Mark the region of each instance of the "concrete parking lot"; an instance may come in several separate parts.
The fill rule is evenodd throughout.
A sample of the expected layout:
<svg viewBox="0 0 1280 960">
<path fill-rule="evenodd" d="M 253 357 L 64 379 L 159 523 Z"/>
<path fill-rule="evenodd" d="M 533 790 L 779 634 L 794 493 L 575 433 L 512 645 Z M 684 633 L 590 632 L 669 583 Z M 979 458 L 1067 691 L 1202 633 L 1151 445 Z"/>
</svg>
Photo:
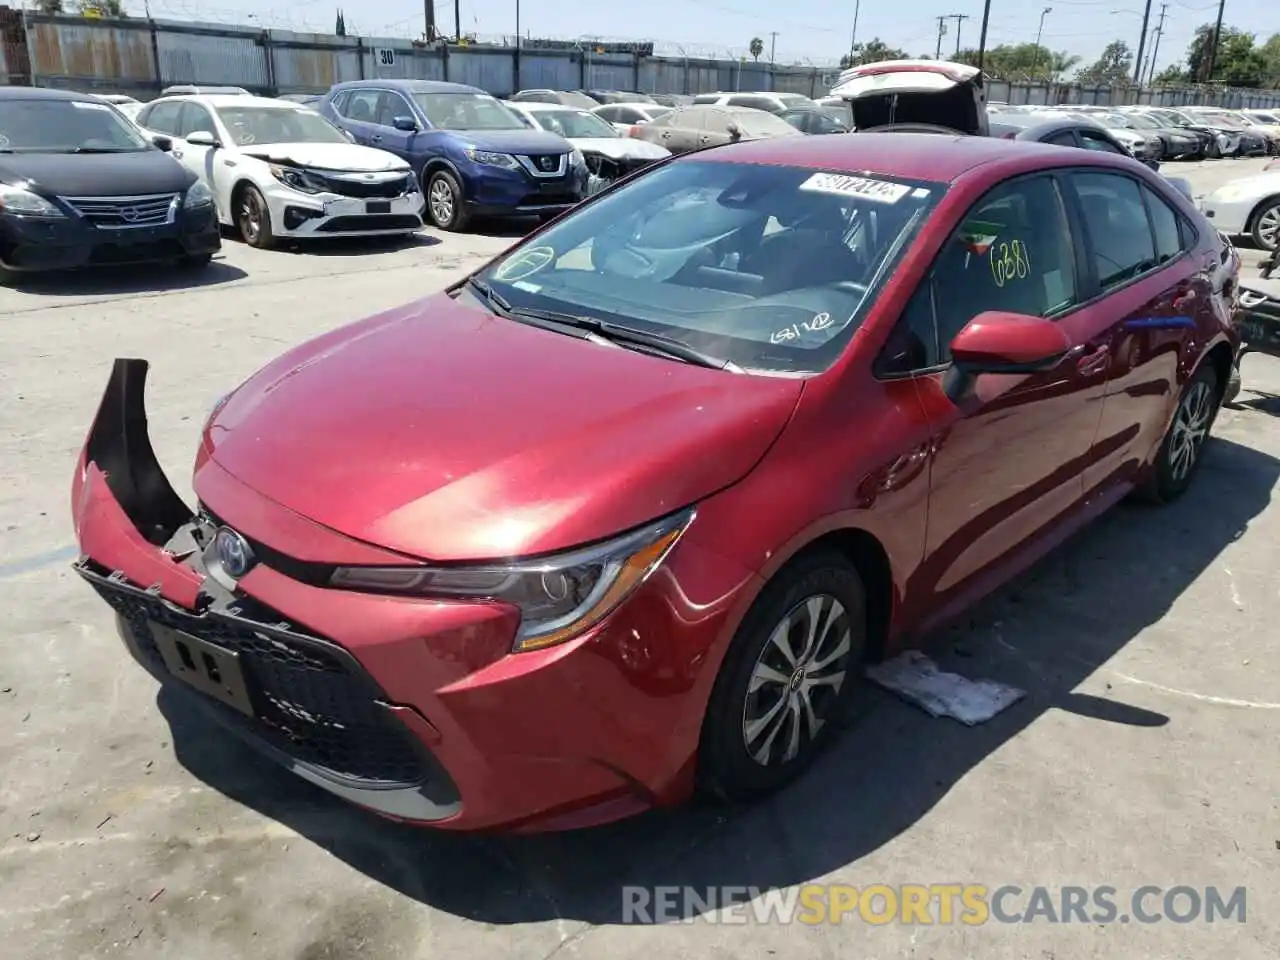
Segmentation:
<svg viewBox="0 0 1280 960">
<path fill-rule="evenodd" d="M 795 787 L 751 810 L 681 809 L 583 833 L 526 838 L 473 838 L 407 830 L 351 809 L 204 728 L 126 657 L 106 608 L 67 567 L 74 554 L 67 499 L 73 463 L 115 356 L 152 360 L 148 403 L 156 452 L 183 494 L 200 424 L 217 398 L 291 343 L 433 291 L 511 242 L 514 232 L 463 236 L 426 234 L 411 244 L 357 243 L 298 251 L 256 252 L 233 240 L 207 273 L 181 276 L 158 270 L 58 278 L 0 291 L 0 849 L 0 953 L 15 958 L 165 957 L 177 960 L 492 957 L 682 958 L 859 957 L 1012 960 L 1070 957 L 1275 959 L 1280 948 L 1280 672 L 1272 644 L 1280 611 L 1280 515 L 1269 510 L 1280 471 L 1280 362 L 1246 359 L 1241 408 L 1222 412 L 1208 460 L 1190 495 L 1169 509 L 1120 507 L 936 641 L 945 668 L 1019 685 L 1028 696 L 988 725 L 966 729 L 879 694 L 824 760 Z M 1115 887 L 1122 911 L 1138 887 L 1248 888 L 1245 921 L 878 925 L 850 916 L 843 924 L 738 926 L 694 915 L 692 923 L 624 924 L 622 886 L 787 887 L 811 881 L 852 885 L 977 883 L 991 887 Z M 1168 165 L 1202 192 L 1263 165 L 1252 160 Z"/>
</svg>

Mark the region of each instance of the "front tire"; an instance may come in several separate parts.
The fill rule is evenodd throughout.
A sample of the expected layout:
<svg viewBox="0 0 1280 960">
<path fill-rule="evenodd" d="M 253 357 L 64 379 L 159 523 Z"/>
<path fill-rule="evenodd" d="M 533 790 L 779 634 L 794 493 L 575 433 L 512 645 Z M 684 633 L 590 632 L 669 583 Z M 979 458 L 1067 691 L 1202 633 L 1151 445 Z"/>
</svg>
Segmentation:
<svg viewBox="0 0 1280 960">
<path fill-rule="evenodd" d="M 1253 217 L 1250 229 L 1251 238 L 1258 247 L 1267 251 L 1275 251 L 1280 244 L 1280 197 L 1273 197 L 1265 202 L 1256 212 Z"/>
<path fill-rule="evenodd" d="M 254 186 L 248 185 L 242 190 L 237 207 L 236 222 L 243 240 L 250 246 L 261 249 L 267 249 L 273 246 L 275 242 L 270 213 L 265 200 L 260 191 Z"/>
<path fill-rule="evenodd" d="M 469 223 L 470 215 L 460 185 L 453 175 L 446 171 L 440 170 L 431 174 L 426 180 L 426 209 L 428 218 L 433 225 L 442 230 L 453 232 L 462 232 Z"/>
<path fill-rule="evenodd" d="M 704 721 L 699 752 L 699 784 L 701 791 L 725 802 L 749 801 L 766 795 L 794 780 L 808 767 L 838 727 L 856 690 L 861 687 L 867 642 L 865 589 L 857 570 L 839 554 L 823 551 L 804 556 L 779 573 L 764 589 L 739 628 L 718 675 Z"/>
<path fill-rule="evenodd" d="M 1140 492 L 1141 498 L 1153 503 L 1168 503 L 1183 495 L 1189 487 L 1203 459 L 1203 451 L 1222 399 L 1218 375 L 1210 363 L 1205 361 L 1185 386 L 1148 478 Z"/>
</svg>

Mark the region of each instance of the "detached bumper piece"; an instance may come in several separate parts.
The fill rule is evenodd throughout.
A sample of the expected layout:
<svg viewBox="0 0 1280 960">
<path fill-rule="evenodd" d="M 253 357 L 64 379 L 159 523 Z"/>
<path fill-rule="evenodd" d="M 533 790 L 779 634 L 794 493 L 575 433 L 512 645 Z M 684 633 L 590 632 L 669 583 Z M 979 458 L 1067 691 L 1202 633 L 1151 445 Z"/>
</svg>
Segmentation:
<svg viewBox="0 0 1280 960">
<path fill-rule="evenodd" d="M 1274 292 L 1251 288 L 1247 283 L 1242 285 L 1239 296 L 1242 313 L 1240 328 L 1242 342 L 1242 354 L 1248 352 L 1263 353 L 1274 356 L 1280 356 L 1280 281 L 1265 281 L 1266 286 L 1276 288 Z"/>
<path fill-rule="evenodd" d="M 300 776 L 352 802 L 396 818 L 424 821 L 444 820 L 460 812 L 460 798 L 454 783 L 421 740 L 402 722 L 376 682 L 346 649 L 297 625 L 248 596 L 226 590 L 211 577 L 205 578 L 191 610 L 165 598 L 158 587 L 145 587 L 85 556 L 74 568 L 116 612 L 121 635 L 133 657 L 159 681 L 190 696 L 217 721 L 248 744 Z M 206 574 L 201 548 L 208 535 L 208 522 L 192 515 L 164 478 L 147 436 L 143 394 L 147 363 L 136 360 L 118 360 L 85 449 L 86 463 L 104 472 L 109 492 L 134 527 L 158 552 L 167 545 L 169 561 Z"/>
</svg>

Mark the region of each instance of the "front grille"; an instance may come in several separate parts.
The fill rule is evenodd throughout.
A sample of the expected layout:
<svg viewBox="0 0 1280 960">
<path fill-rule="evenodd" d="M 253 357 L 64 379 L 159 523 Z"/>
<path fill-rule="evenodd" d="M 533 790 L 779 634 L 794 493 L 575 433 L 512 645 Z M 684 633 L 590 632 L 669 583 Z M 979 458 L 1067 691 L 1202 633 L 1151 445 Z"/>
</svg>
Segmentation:
<svg viewBox="0 0 1280 960">
<path fill-rule="evenodd" d="M 299 632 L 276 613 L 246 598 L 238 598 L 228 613 L 195 614 L 177 610 L 153 596 L 100 576 L 86 576 L 97 592 L 121 616 L 143 660 L 162 679 L 168 673 L 149 626 L 154 621 L 238 653 L 256 717 L 246 717 L 210 698 L 203 698 L 225 718 L 276 749 L 302 761 L 346 777 L 382 784 L 419 784 L 430 778 L 430 769 L 415 738 L 378 703 L 383 697 L 377 685 L 344 650 L 328 642 Z"/>
<path fill-rule="evenodd" d="M 407 173 L 394 179 L 377 181 L 367 181 L 336 176 L 324 176 L 329 192 L 345 197 L 365 199 L 394 199 L 408 194 L 416 183 L 412 174 Z"/>
<path fill-rule="evenodd" d="M 84 218 L 98 228 L 107 229 L 122 229 L 160 225 L 170 222 L 175 214 L 177 193 L 108 198 L 90 197 L 62 197 L 63 201 Z"/>
<path fill-rule="evenodd" d="M 339 216 L 327 221 L 316 228 L 317 232 L 349 232 L 391 230 L 410 230 L 419 228 L 423 225 L 419 216 L 410 214 L 395 215 Z"/>
<path fill-rule="evenodd" d="M 529 155 L 529 159 L 534 168 L 542 173 L 553 173 L 559 169 L 563 158 L 559 155 Z"/>
</svg>

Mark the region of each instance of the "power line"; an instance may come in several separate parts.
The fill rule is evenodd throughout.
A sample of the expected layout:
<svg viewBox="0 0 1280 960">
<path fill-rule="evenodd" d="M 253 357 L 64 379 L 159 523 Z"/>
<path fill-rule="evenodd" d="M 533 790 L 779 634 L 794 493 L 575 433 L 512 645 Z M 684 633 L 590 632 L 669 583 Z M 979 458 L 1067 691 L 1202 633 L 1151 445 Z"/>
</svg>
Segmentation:
<svg viewBox="0 0 1280 960">
<path fill-rule="evenodd" d="M 956 57 L 959 55 L 961 48 L 960 44 L 961 32 L 961 28 L 963 21 L 969 19 L 969 15 L 959 14 L 946 15 L 948 19 L 953 19 L 956 21 L 955 50 Z"/>
<path fill-rule="evenodd" d="M 1154 41 L 1147 81 L 1148 86 L 1154 84 L 1154 77 L 1159 50 L 1160 42 L 1163 35 L 1168 3 L 1161 2 L 1160 22 L 1154 32 Z"/>
</svg>

